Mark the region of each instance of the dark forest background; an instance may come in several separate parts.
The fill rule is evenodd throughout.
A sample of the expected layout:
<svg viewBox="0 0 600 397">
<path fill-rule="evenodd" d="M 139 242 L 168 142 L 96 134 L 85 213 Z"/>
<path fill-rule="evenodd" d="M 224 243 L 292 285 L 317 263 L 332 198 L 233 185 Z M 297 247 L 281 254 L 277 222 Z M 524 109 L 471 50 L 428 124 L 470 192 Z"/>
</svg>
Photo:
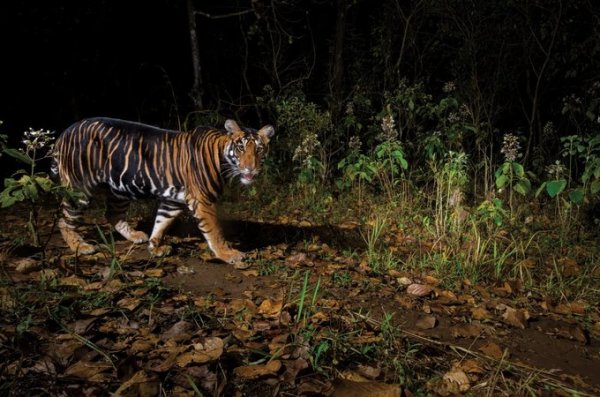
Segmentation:
<svg viewBox="0 0 600 397">
<path fill-rule="evenodd" d="M 285 163 L 313 150 L 323 179 L 336 174 L 336 163 L 351 151 L 347 144 L 354 135 L 361 142 L 359 151 L 367 153 L 376 146 L 383 118 L 393 116 L 394 128 L 411 164 L 418 164 L 429 138 L 441 136 L 445 148 L 465 152 L 475 167 L 494 169 L 504 133 L 517 134 L 522 148 L 520 160 L 538 173 L 560 153 L 562 136 L 593 134 L 599 128 L 600 5 L 589 0 L 489 1 L 424 0 L 418 1 L 383 0 L 255 1 L 97 1 L 89 2 L 61 1 L 3 1 L 0 121 L 4 121 L 1 131 L 15 143 L 27 127 L 51 129 L 58 132 L 84 117 L 105 116 L 135 120 L 169 128 L 184 129 L 199 124 L 219 125 L 228 116 L 255 127 L 268 122 L 279 128 L 277 161 Z M 489 169 L 478 178 L 491 184 L 493 177 Z"/>
</svg>

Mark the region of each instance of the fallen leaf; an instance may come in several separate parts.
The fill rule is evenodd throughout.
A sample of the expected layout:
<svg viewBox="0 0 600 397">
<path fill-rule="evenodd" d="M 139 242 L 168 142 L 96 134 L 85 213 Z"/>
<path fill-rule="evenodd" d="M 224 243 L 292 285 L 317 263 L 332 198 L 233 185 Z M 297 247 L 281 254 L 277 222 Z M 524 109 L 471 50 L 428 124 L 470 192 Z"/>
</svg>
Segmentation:
<svg viewBox="0 0 600 397">
<path fill-rule="evenodd" d="M 358 336 L 350 337 L 348 341 L 352 344 L 357 345 L 376 343 L 383 341 L 383 337 L 380 335 L 375 335 L 371 333 L 367 333 Z"/>
<path fill-rule="evenodd" d="M 153 269 L 149 269 L 143 272 L 148 277 L 158 278 L 162 278 L 163 277 L 165 272 L 164 269 L 160 268 L 157 268 Z"/>
<path fill-rule="evenodd" d="M 430 295 L 433 290 L 432 286 L 421 284 L 416 284 L 416 283 L 408 286 L 406 292 L 410 295 L 417 297 L 423 297 L 429 295 Z"/>
<path fill-rule="evenodd" d="M 59 284 L 59 285 L 66 286 L 70 286 L 81 287 L 81 288 L 85 287 L 86 283 L 87 282 L 83 279 L 73 275 L 74 276 L 63 277 L 58 280 Z"/>
<path fill-rule="evenodd" d="M 497 344 L 493 342 L 489 342 L 480 347 L 479 350 L 486 355 L 498 360 L 503 358 L 504 354 L 504 353 L 501 347 Z"/>
<path fill-rule="evenodd" d="M 359 382 L 342 379 L 335 383 L 334 387 L 334 391 L 331 397 L 398 397 L 401 395 L 402 389 L 400 385 L 396 384 L 388 384 L 377 382 L 367 381 L 369 382 Z"/>
<path fill-rule="evenodd" d="M 440 284 L 440 280 L 438 278 L 428 275 L 427 275 L 423 277 L 423 281 L 424 283 L 429 285 L 436 286 Z"/>
<path fill-rule="evenodd" d="M 287 383 L 292 385 L 294 384 L 299 372 L 309 367 L 309 363 L 306 359 L 302 358 L 298 358 L 294 360 L 287 360 L 283 362 L 284 367 L 285 371 L 282 376 L 282 380 Z"/>
<path fill-rule="evenodd" d="M 525 329 L 527 326 L 527 321 L 530 317 L 529 312 L 525 309 L 515 309 L 508 306 L 502 316 L 502 318 L 505 323 L 517 328 Z"/>
<path fill-rule="evenodd" d="M 269 299 L 265 299 L 260 305 L 257 310 L 257 313 L 269 318 L 274 318 L 279 316 L 283 307 L 283 300 L 276 300 L 276 301 Z"/>
<path fill-rule="evenodd" d="M 301 252 L 288 256 L 285 260 L 286 265 L 294 267 L 306 262 L 307 262 L 308 258 L 307 254 L 303 252 Z"/>
<path fill-rule="evenodd" d="M 234 369 L 234 374 L 239 378 L 246 380 L 250 380 L 259 378 L 264 376 L 273 375 L 277 373 L 280 369 L 282 365 L 280 360 L 273 360 L 263 365 L 251 365 L 241 366 Z"/>
<path fill-rule="evenodd" d="M 39 270 L 42 266 L 41 261 L 36 260 L 32 258 L 19 258 L 13 261 L 12 261 L 11 265 L 15 266 L 15 270 L 20 273 L 27 274 Z"/>
<path fill-rule="evenodd" d="M 471 323 L 467 324 L 451 326 L 449 329 L 450 334 L 455 338 L 460 338 L 458 337 L 467 338 L 473 338 L 478 337 L 484 332 L 484 328 L 478 324 Z"/>
<path fill-rule="evenodd" d="M 487 371 L 485 369 L 479 361 L 475 359 L 467 359 L 463 361 L 462 361 L 459 366 L 465 373 L 478 374 L 483 374 Z"/>
<path fill-rule="evenodd" d="M 382 371 L 380 367 L 374 367 L 360 364 L 357 368 L 357 372 L 362 375 L 372 380 L 376 379 L 380 376 Z"/>
<path fill-rule="evenodd" d="M 454 369 L 448 372 L 443 375 L 443 379 L 447 382 L 457 384 L 459 392 L 465 392 L 470 389 L 470 383 L 468 378 L 464 371 L 458 369 Z"/>
<path fill-rule="evenodd" d="M 561 314 L 567 314 L 584 315 L 586 309 L 588 305 L 584 302 L 580 301 L 568 303 L 560 303 L 554 308 L 554 312 Z"/>
<path fill-rule="evenodd" d="M 75 363 L 66 369 L 63 373 L 66 375 L 88 380 L 96 375 L 101 372 L 102 372 L 114 369 L 110 364 L 103 362 L 98 363 L 84 360 L 80 360 Z"/>
<path fill-rule="evenodd" d="M 139 298 L 127 297 L 122 299 L 117 302 L 117 307 L 131 311 L 135 310 L 141 303 L 141 301 Z"/>
<path fill-rule="evenodd" d="M 430 316 L 425 316 L 421 317 L 416 321 L 415 326 L 420 329 L 424 330 L 429 329 L 431 329 L 435 327 L 437 323 L 437 320 L 435 316 L 434 316 L 428 315 Z"/>
<path fill-rule="evenodd" d="M 176 342 L 181 341 L 188 340 L 191 336 L 191 330 L 193 329 L 193 325 L 186 321 L 181 320 L 174 324 L 171 328 L 159 336 L 162 341 L 167 341 L 171 340 Z"/>
<path fill-rule="evenodd" d="M 473 319 L 478 320 L 489 320 L 493 318 L 493 315 L 484 307 L 480 306 L 476 306 L 476 307 L 471 308 L 471 315 Z"/>
<path fill-rule="evenodd" d="M 76 322 L 70 324 L 69 327 L 74 333 L 81 335 L 86 334 L 92 326 L 97 319 L 98 318 L 90 318 L 86 319 L 82 319 L 75 321 Z"/>
<path fill-rule="evenodd" d="M 148 375 L 145 371 L 141 370 L 132 375 L 133 376 L 123 383 L 121 385 L 114 393 L 115 396 L 132 395 L 140 397 L 149 397 L 158 395 L 159 389 L 159 384 L 155 377 Z"/>
<path fill-rule="evenodd" d="M 352 370 L 348 369 L 347 369 L 343 371 L 342 371 L 340 375 L 341 378 L 345 380 L 356 382 L 367 382 L 371 381 L 362 375 Z"/>
<path fill-rule="evenodd" d="M 576 260 L 568 257 L 564 257 L 557 260 L 557 264 L 562 268 L 562 275 L 565 277 L 575 276 L 580 274 L 581 272 L 580 266 L 578 265 Z"/>
</svg>

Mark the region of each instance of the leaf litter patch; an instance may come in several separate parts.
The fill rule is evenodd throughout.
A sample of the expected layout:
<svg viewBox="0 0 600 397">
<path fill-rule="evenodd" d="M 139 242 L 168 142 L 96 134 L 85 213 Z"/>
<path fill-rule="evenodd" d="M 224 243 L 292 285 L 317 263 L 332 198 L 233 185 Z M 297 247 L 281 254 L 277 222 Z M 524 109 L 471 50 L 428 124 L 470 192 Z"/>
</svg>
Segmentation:
<svg viewBox="0 0 600 397">
<path fill-rule="evenodd" d="M 50 394 L 81 395 L 243 395 L 408 396 L 426 392 L 439 395 L 482 394 L 501 386 L 499 381 L 518 383 L 529 378 L 528 389 L 541 392 L 549 385 L 559 390 L 577 389 L 583 395 L 599 392 L 600 355 L 597 308 L 584 301 L 559 302 L 527 295 L 523 287 L 511 281 L 495 285 L 471 285 L 467 282 L 449 291 L 433 274 L 374 270 L 363 255 L 348 254 L 355 248 L 351 243 L 344 250 L 343 237 L 354 233 L 352 224 L 337 235 L 333 226 L 322 227 L 247 223 L 242 229 L 245 235 L 268 235 L 260 244 L 250 239 L 249 269 L 242 270 L 212 261 L 204 243 L 198 237 L 178 236 L 171 239 L 175 255 L 159 261 L 149 258 L 146 250 L 118 240 L 114 252 L 81 259 L 66 252 L 59 241 L 50 247 L 46 263 L 14 251 L 1 258 L 6 276 L 0 288 L 0 353 L 5 359 L 0 376 L 10 395 L 29 395 L 40 387 Z M 575 269 L 572 263 L 563 260 L 564 267 Z M 411 252 L 406 246 L 397 251 Z"/>
</svg>

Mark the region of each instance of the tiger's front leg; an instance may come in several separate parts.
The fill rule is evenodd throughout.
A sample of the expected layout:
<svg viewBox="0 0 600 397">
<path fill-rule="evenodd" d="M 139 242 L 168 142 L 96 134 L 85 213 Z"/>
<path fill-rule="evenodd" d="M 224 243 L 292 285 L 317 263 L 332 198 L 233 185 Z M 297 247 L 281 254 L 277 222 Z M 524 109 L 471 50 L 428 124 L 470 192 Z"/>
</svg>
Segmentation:
<svg viewBox="0 0 600 397">
<path fill-rule="evenodd" d="M 217 221 L 216 206 L 214 203 L 208 203 L 204 204 L 200 204 L 194 209 L 192 208 L 195 217 L 199 222 L 199 228 L 206 240 L 211 250 L 218 259 L 231 264 L 242 261 L 245 255 L 242 252 L 230 247 L 225 239 L 221 228 Z"/>
</svg>

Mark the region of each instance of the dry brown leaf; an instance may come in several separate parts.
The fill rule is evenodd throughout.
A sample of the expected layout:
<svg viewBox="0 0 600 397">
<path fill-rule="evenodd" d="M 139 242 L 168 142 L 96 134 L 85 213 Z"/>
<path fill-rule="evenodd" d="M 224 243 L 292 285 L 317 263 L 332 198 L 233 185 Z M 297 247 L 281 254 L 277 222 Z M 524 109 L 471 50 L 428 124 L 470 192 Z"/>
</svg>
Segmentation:
<svg viewBox="0 0 600 397">
<path fill-rule="evenodd" d="M 409 285 L 406 290 L 407 293 L 412 296 L 419 297 L 424 297 L 430 295 L 433 290 L 431 286 L 423 284 L 418 284 L 414 283 L 414 284 Z"/>
<path fill-rule="evenodd" d="M 527 327 L 527 321 L 530 317 L 529 312 L 525 309 L 515 309 L 510 307 L 506 307 L 506 309 L 502 317 L 503 321 L 508 324 L 514 327 L 523 329 Z"/>
<path fill-rule="evenodd" d="M 358 382 L 342 379 L 335 383 L 333 395 L 332 393 L 331 397 L 400 397 L 402 390 L 401 386 L 397 384 L 388 384 L 377 382 L 367 381 L 369 382 Z"/>
<path fill-rule="evenodd" d="M 413 282 L 410 278 L 406 277 L 400 277 L 395 280 L 401 285 L 406 286 L 413 284 Z"/>
<path fill-rule="evenodd" d="M 132 375 L 133 376 L 123 383 L 121 385 L 114 393 L 115 396 L 132 395 L 139 397 L 152 397 L 158 395 L 159 389 L 159 384 L 155 377 L 148 375 L 145 371 L 141 370 Z"/>
<path fill-rule="evenodd" d="M 457 366 L 465 372 L 465 373 L 476 374 L 484 374 L 486 371 L 482 364 L 477 360 L 475 359 L 466 359 Z"/>
<path fill-rule="evenodd" d="M 498 360 L 502 358 L 504 355 L 504 353 L 501 347 L 497 344 L 493 342 L 488 342 L 480 347 L 479 350 L 486 355 Z"/>
<path fill-rule="evenodd" d="M 284 367 L 285 371 L 282 376 L 283 381 L 289 384 L 294 384 L 299 372 L 309 367 L 309 363 L 306 359 L 302 358 L 298 358 L 294 360 L 287 360 L 283 362 Z"/>
<path fill-rule="evenodd" d="M 165 341 L 171 340 L 174 341 L 182 341 L 190 339 L 193 326 L 191 323 L 182 320 L 174 324 L 171 328 L 160 335 L 160 340 Z"/>
<path fill-rule="evenodd" d="M 85 314 L 96 317 L 103 316 L 104 314 L 109 313 L 112 309 L 104 307 L 100 307 L 102 308 L 97 308 L 85 313 Z"/>
<path fill-rule="evenodd" d="M 371 380 L 353 370 L 348 369 L 341 371 L 340 377 L 345 380 L 356 382 L 368 382 Z"/>
<path fill-rule="evenodd" d="M 420 329 L 424 330 L 431 329 L 435 327 L 437 323 L 437 320 L 435 316 L 429 315 L 421 317 L 416 321 L 415 326 Z"/>
<path fill-rule="evenodd" d="M 375 367 L 359 364 L 356 370 L 359 374 L 360 374 L 369 379 L 373 380 L 377 378 L 381 375 L 381 368 L 379 367 Z"/>
<path fill-rule="evenodd" d="M 71 276 L 65 277 L 58 279 L 59 285 L 66 286 L 73 286 L 82 288 L 86 286 L 86 281 L 83 279 L 73 275 Z"/>
<path fill-rule="evenodd" d="M 318 311 L 318 312 L 314 314 L 310 317 L 310 321 L 315 324 L 324 322 L 329 321 L 329 316 L 323 312 L 322 311 Z"/>
<path fill-rule="evenodd" d="M 383 341 L 383 337 L 381 335 L 377 335 L 370 333 L 366 333 L 358 336 L 350 337 L 348 341 L 352 344 L 357 345 L 376 343 Z"/>
<path fill-rule="evenodd" d="M 113 293 L 118 292 L 123 289 L 129 286 L 127 286 L 127 285 L 118 279 L 110 279 L 103 287 L 104 291 Z"/>
<path fill-rule="evenodd" d="M 64 372 L 65 375 L 71 376 L 83 379 L 89 379 L 101 372 L 102 372 L 114 369 L 109 363 L 103 362 L 91 362 L 84 360 L 80 360 L 75 363 L 66 369 Z"/>
<path fill-rule="evenodd" d="M 471 315 L 473 319 L 478 320 L 489 320 L 493 318 L 493 315 L 484 307 L 480 306 L 476 306 L 476 307 L 471 308 Z"/>
<path fill-rule="evenodd" d="M 147 277 L 160 278 L 164 277 L 165 272 L 164 269 L 160 268 L 157 268 L 153 269 L 148 269 L 144 271 L 144 273 Z"/>
<path fill-rule="evenodd" d="M 588 305 L 584 302 L 580 301 L 568 303 L 560 303 L 554 308 L 554 312 L 561 314 L 565 314 L 584 315 L 586 309 Z"/>
<path fill-rule="evenodd" d="M 243 271 L 242 274 L 246 277 L 258 277 L 259 275 L 259 274 L 258 270 L 246 270 L 248 271 Z"/>
<path fill-rule="evenodd" d="M 87 319 L 83 319 L 77 320 L 69 325 L 70 329 L 77 334 L 82 335 L 88 332 L 89 330 L 97 319 L 98 318 L 89 318 Z"/>
<path fill-rule="evenodd" d="M 135 310 L 141 303 L 141 300 L 138 298 L 129 297 L 125 297 L 117 302 L 117 307 L 131 311 Z"/>
<path fill-rule="evenodd" d="M 424 283 L 429 285 L 436 286 L 440 284 L 440 280 L 438 278 L 428 275 L 427 275 L 423 277 L 423 281 Z"/>
<path fill-rule="evenodd" d="M 558 259 L 557 263 L 562 269 L 562 275 L 566 277 L 575 276 L 579 275 L 581 272 L 580 266 L 576 263 L 578 262 L 572 258 L 566 257 Z"/>
<path fill-rule="evenodd" d="M 484 332 L 484 328 L 478 324 L 471 323 L 467 324 L 451 326 L 449 329 L 450 334 L 455 338 L 460 338 L 458 337 L 467 338 L 471 338 L 478 337 Z"/>
<path fill-rule="evenodd" d="M 283 300 L 277 300 L 265 299 L 258 308 L 257 313 L 269 318 L 275 318 L 279 316 L 283 307 Z"/>
<path fill-rule="evenodd" d="M 154 336 L 152 339 L 152 337 L 140 339 L 136 339 L 131 345 L 129 350 L 131 354 L 142 353 L 148 352 L 155 348 L 158 340 L 158 338 Z"/>
<path fill-rule="evenodd" d="M 458 369 L 454 369 L 448 372 L 443 375 L 443 379 L 447 382 L 451 383 L 455 383 L 458 387 L 459 392 L 467 392 L 470 388 L 470 383 L 468 378 L 464 371 Z"/>
<path fill-rule="evenodd" d="M 14 266 L 16 271 L 23 274 L 27 274 L 41 269 L 42 265 L 41 261 L 30 258 L 19 258 L 9 263 Z"/>
<path fill-rule="evenodd" d="M 241 366 L 234 369 L 234 374 L 239 378 L 246 380 L 250 380 L 259 378 L 264 376 L 273 375 L 277 373 L 280 369 L 282 365 L 280 360 L 273 360 L 263 365 L 253 365 Z"/>
<path fill-rule="evenodd" d="M 306 253 L 302 252 L 298 252 L 300 253 L 293 254 L 287 257 L 285 260 L 286 265 L 294 267 L 299 265 L 308 261 L 308 257 Z"/>
</svg>

